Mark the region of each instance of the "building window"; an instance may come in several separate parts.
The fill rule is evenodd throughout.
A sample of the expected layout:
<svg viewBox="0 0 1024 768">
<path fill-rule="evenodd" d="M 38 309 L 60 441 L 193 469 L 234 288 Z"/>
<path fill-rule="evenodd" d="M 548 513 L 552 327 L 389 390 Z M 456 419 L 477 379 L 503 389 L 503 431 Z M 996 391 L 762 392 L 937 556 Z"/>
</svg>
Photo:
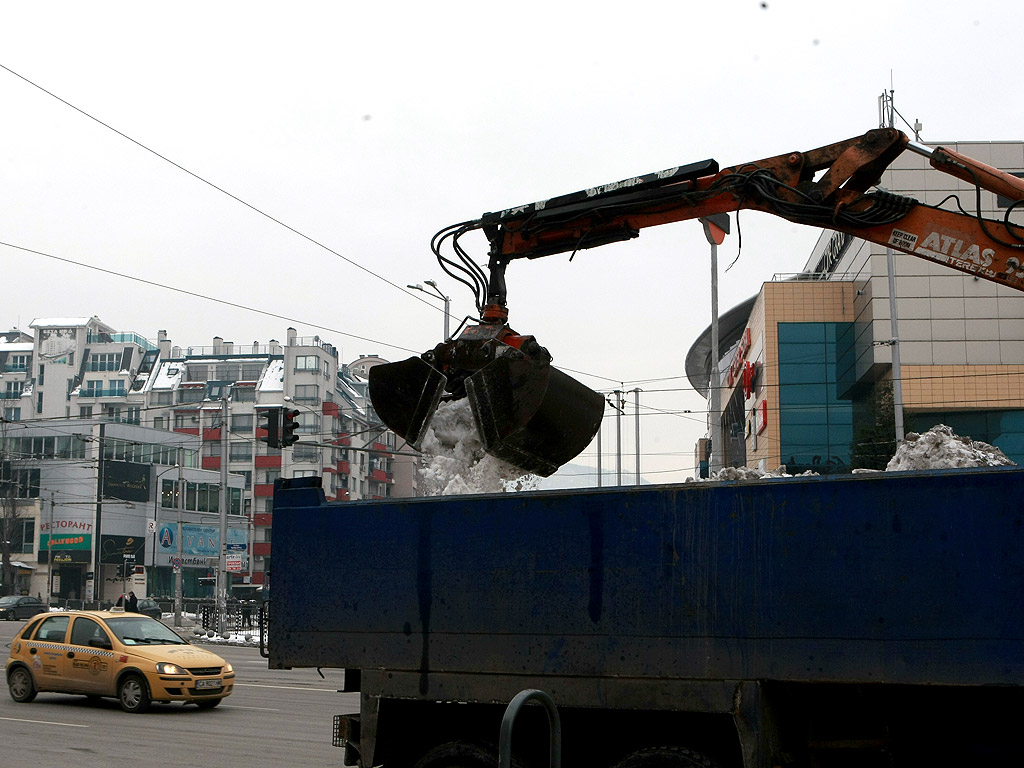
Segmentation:
<svg viewBox="0 0 1024 768">
<path fill-rule="evenodd" d="M 87 406 L 80 406 L 79 410 L 79 414 L 80 418 L 91 418 L 93 415 L 93 408 L 92 404 Z"/>
<path fill-rule="evenodd" d="M 255 402 L 255 386 L 241 385 L 243 386 L 235 385 L 231 391 L 231 399 L 235 402 Z"/>
<path fill-rule="evenodd" d="M 43 386 L 45 378 L 44 376 L 45 370 L 45 366 L 42 364 L 40 364 L 38 370 L 38 383 Z"/>
<path fill-rule="evenodd" d="M 25 382 L 19 381 L 7 381 L 6 386 L 5 399 L 17 399 L 21 397 L 24 387 Z"/>
<path fill-rule="evenodd" d="M 8 372 L 27 371 L 29 366 L 30 356 L 26 354 L 10 355 L 4 370 Z"/>
<path fill-rule="evenodd" d="M 314 384 L 295 385 L 294 401 L 300 402 L 319 403 L 319 386 Z"/>
<path fill-rule="evenodd" d="M 309 371 L 318 372 L 320 368 L 320 359 L 315 355 L 302 355 L 295 358 L 295 371 Z"/>
<path fill-rule="evenodd" d="M 239 474 L 245 477 L 245 483 L 244 488 L 249 490 L 252 486 L 252 473 L 249 469 L 245 471 L 233 471 L 233 474 Z M 248 498 L 246 501 L 249 502 Z"/>
<path fill-rule="evenodd" d="M 158 391 L 153 393 L 153 404 L 159 406 L 173 405 L 173 391 Z"/>
<path fill-rule="evenodd" d="M 1015 201 L 1002 195 L 997 195 L 997 206 L 1000 208 L 1008 208 L 1015 203 Z M 1020 178 L 1024 178 L 1024 172 L 1021 172 L 1007 172 L 1011 175 Z"/>
<path fill-rule="evenodd" d="M 296 417 L 297 425 L 296 432 L 308 434 L 319 432 L 320 424 L 319 414 L 305 412 Z"/>
<path fill-rule="evenodd" d="M 254 418 L 253 414 L 231 414 L 230 430 L 232 433 L 249 434 L 253 433 L 254 423 Z"/>
<path fill-rule="evenodd" d="M 28 519 L 15 519 L 12 534 L 12 552 L 20 554 L 32 554 L 34 551 L 34 541 L 35 527 L 34 520 Z"/>
<path fill-rule="evenodd" d="M 229 455 L 230 461 L 250 461 L 252 458 L 252 448 L 251 443 L 244 441 L 230 442 Z"/>
<path fill-rule="evenodd" d="M 314 477 L 318 475 L 318 472 L 315 470 L 294 470 L 293 473 L 293 477 L 297 478 L 306 477 Z"/>
<path fill-rule="evenodd" d="M 205 387 L 183 387 L 178 394 L 178 403 L 189 403 L 200 402 L 204 399 L 205 393 Z"/>
<path fill-rule="evenodd" d="M 264 478 L 264 482 L 267 484 L 273 484 L 276 480 L 280 478 L 281 474 L 280 469 L 269 469 L 265 471 Z"/>
<path fill-rule="evenodd" d="M 103 353 L 101 354 L 94 354 L 90 355 L 87 366 L 87 370 L 92 371 L 115 371 L 119 369 L 121 355 L 114 353 Z"/>
<path fill-rule="evenodd" d="M 21 407 L 8 407 L 4 409 L 4 419 L 9 422 L 20 421 L 21 411 Z"/>
<path fill-rule="evenodd" d="M 293 461 L 298 462 L 316 462 L 319 458 L 319 450 L 318 446 L 297 444 L 293 448 Z"/>
<path fill-rule="evenodd" d="M 153 429 L 167 430 L 167 419 L 164 417 L 155 417 L 153 420 Z"/>
</svg>

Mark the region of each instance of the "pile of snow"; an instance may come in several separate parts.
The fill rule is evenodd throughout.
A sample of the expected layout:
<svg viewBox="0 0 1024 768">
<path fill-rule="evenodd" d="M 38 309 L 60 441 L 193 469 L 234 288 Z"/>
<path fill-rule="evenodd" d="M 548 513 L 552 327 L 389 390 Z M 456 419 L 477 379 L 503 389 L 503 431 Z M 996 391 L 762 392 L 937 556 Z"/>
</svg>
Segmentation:
<svg viewBox="0 0 1024 768">
<path fill-rule="evenodd" d="M 686 482 L 740 481 L 773 478 L 784 478 L 798 476 L 814 476 L 819 474 L 809 470 L 797 475 L 788 474 L 786 465 L 780 465 L 776 470 L 761 470 L 750 467 L 726 467 L 711 473 L 708 478 L 687 478 Z"/>
<path fill-rule="evenodd" d="M 504 461 L 486 453 L 477 431 L 468 398 L 440 403 L 421 442 L 422 461 L 419 473 L 421 494 L 425 496 L 507 492 L 536 489 L 540 479 Z"/>
<path fill-rule="evenodd" d="M 989 444 L 956 435 L 950 427 L 940 424 L 922 434 L 909 432 L 887 465 L 886 471 L 900 471 L 968 467 L 1001 466 L 1014 464 L 1000 449 Z"/>
</svg>

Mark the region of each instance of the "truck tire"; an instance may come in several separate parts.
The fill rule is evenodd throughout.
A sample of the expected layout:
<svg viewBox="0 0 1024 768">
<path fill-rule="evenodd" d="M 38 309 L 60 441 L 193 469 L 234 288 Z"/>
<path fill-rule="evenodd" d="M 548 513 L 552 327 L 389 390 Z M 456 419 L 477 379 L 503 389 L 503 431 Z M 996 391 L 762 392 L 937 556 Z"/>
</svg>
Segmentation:
<svg viewBox="0 0 1024 768">
<path fill-rule="evenodd" d="M 718 764 L 712 761 L 702 754 L 682 747 L 651 747 L 636 751 L 617 764 L 614 768 L 719 768 Z"/>
<path fill-rule="evenodd" d="M 470 742 L 456 741 L 443 744 L 430 750 L 416 763 L 415 768 L 498 768 L 498 750 L 496 746 Z M 512 764 L 514 768 L 523 768 L 523 763 L 513 758 Z"/>
</svg>

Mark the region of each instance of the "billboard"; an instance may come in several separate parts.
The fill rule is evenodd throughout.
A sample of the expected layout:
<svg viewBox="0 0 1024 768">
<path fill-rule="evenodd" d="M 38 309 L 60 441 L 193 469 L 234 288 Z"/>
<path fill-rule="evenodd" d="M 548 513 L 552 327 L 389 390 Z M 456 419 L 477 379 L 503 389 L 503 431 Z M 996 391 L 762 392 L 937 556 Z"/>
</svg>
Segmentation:
<svg viewBox="0 0 1024 768">
<path fill-rule="evenodd" d="M 129 462 L 108 460 L 103 462 L 103 487 L 102 492 L 104 497 L 137 502 L 147 502 L 150 498 L 150 473 L 151 465 Z"/>
</svg>

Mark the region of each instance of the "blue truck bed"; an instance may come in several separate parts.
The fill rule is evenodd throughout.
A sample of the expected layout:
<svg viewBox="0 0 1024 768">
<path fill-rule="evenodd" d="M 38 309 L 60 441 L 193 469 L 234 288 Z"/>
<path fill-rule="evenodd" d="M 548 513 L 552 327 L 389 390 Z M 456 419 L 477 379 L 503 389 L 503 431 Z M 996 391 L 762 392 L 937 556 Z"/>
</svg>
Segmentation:
<svg viewBox="0 0 1024 768">
<path fill-rule="evenodd" d="M 530 493 L 329 504 L 307 480 L 279 481 L 273 504 L 273 597 L 268 648 L 271 666 L 392 670 L 416 675 L 419 695 L 430 698 L 435 675 L 519 675 L 537 678 L 734 680 L 955 685 L 1018 685 L 1024 671 L 1024 469 L 990 468 Z"/>
</svg>

